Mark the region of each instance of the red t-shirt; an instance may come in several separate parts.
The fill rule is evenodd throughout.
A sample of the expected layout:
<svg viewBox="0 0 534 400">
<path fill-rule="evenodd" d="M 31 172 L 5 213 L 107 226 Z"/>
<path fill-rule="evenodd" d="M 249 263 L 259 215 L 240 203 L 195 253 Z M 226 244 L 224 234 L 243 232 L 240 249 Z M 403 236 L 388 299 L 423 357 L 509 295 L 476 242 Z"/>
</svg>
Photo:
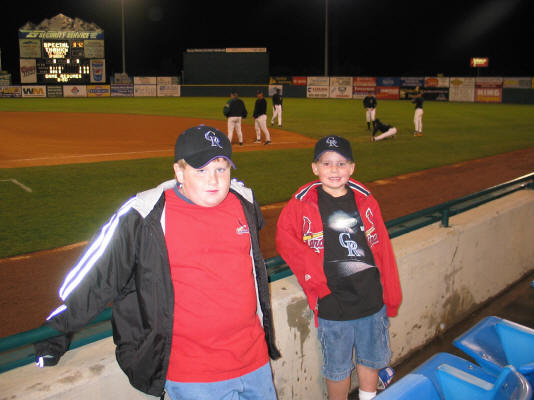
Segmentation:
<svg viewBox="0 0 534 400">
<path fill-rule="evenodd" d="M 264 332 L 256 312 L 257 302 L 250 247 L 250 236 L 244 213 L 239 200 L 231 193 L 217 207 L 203 207 L 191 204 L 182 199 L 171 189 L 165 192 L 166 205 L 165 214 L 165 233 L 175 297 L 172 345 L 167 379 L 178 382 L 210 382 L 231 379 L 253 371 L 268 362 L 268 355 Z"/>
</svg>

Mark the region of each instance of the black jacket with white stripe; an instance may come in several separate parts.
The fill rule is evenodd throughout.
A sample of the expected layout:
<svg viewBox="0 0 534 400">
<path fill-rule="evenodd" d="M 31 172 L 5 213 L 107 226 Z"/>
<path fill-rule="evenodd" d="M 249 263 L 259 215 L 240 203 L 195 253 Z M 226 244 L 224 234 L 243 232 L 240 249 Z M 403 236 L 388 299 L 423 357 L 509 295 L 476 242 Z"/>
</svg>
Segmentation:
<svg viewBox="0 0 534 400">
<path fill-rule="evenodd" d="M 60 296 L 65 303 L 53 312 L 47 321 L 47 325 L 65 334 L 35 344 L 37 364 L 41 366 L 54 365 L 69 348 L 71 335 L 83 327 L 112 303 L 113 340 L 116 345 L 116 357 L 119 364 L 128 377 L 132 386 L 150 395 L 159 396 L 163 394 L 171 348 L 174 305 L 174 293 L 164 235 L 165 227 L 165 200 L 164 191 L 176 184 L 175 180 L 165 182 L 155 188 L 139 194 L 125 203 L 101 230 L 88 246 L 85 253 L 67 276 L 60 290 Z M 259 231 L 264 222 L 260 209 L 251 189 L 247 188 L 240 182 L 233 180 L 230 189 L 241 201 L 250 231 L 251 247 L 259 306 L 257 310 L 263 325 L 270 357 L 274 359 L 281 357 L 274 343 L 274 334 L 266 268 L 259 246 Z"/>
</svg>

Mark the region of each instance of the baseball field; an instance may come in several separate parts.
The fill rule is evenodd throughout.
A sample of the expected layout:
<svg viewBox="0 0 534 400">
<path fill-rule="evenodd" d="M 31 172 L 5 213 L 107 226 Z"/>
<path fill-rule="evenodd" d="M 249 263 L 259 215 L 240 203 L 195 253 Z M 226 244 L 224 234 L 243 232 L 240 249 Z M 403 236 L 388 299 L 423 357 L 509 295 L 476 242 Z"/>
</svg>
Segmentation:
<svg viewBox="0 0 534 400">
<path fill-rule="evenodd" d="M 0 258 L 66 245 L 88 239 L 119 205 L 136 193 L 172 177 L 171 167 L 174 141 L 182 129 L 202 123 L 226 130 L 226 123 L 221 111 L 226 98 L 89 98 L 85 99 L 0 99 L 0 192 L 0 218 L 4 227 L 0 234 Z M 311 149 L 316 139 L 327 134 L 337 134 L 348 138 L 352 142 L 357 164 L 355 176 L 364 183 L 413 172 L 526 148 L 534 147 L 534 106 L 524 105 L 426 102 L 425 107 L 423 137 L 413 137 L 413 105 L 407 101 L 379 101 L 376 117 L 397 127 L 399 132 L 394 140 L 370 143 L 361 100 L 311 99 L 286 98 L 284 105 L 283 129 L 272 129 L 273 145 L 265 146 L 252 143 L 255 138 L 252 117 L 244 121 L 245 143 L 244 147 L 234 146 L 237 169 L 233 175 L 253 187 L 261 205 L 285 201 L 299 185 L 313 178 L 310 167 Z M 250 114 L 256 99 L 243 98 Z"/>
<path fill-rule="evenodd" d="M 4 311 L 4 323 L 0 329 L 0 337 L 38 327 L 51 310 L 57 306 L 57 291 L 62 279 L 81 253 L 84 244 L 123 202 L 136 193 L 172 177 L 171 168 L 175 138 L 183 129 L 202 123 L 214 126 L 226 131 L 226 123 L 221 112 L 226 98 L 109 98 L 102 99 L 0 99 L 0 258 L 0 306 Z M 386 221 L 445 201 L 459 197 L 534 171 L 534 106 L 496 104 L 425 103 L 424 137 L 413 137 L 413 105 L 402 101 L 380 101 L 376 117 L 396 126 L 399 132 L 393 140 L 370 143 L 363 109 L 360 100 L 326 100 L 285 98 L 283 129 L 271 129 L 273 145 L 252 144 L 255 138 L 252 118 L 244 121 L 245 145 L 234 147 L 234 158 L 238 169 L 232 174 L 254 188 L 267 222 L 260 236 L 264 257 L 274 257 L 274 230 L 279 209 L 299 185 L 313 178 L 310 167 L 312 148 L 317 138 L 329 134 L 345 135 L 352 143 L 357 163 L 355 177 L 366 183 L 379 201 Z M 245 102 L 250 114 L 255 99 L 245 98 Z"/>
</svg>

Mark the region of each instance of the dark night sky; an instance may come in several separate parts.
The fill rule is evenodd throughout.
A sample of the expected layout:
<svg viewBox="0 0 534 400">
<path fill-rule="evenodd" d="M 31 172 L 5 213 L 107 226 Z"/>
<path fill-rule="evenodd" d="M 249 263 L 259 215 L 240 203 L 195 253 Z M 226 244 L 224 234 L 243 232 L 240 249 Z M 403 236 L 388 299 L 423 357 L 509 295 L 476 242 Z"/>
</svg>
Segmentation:
<svg viewBox="0 0 534 400">
<path fill-rule="evenodd" d="M 479 73 L 488 76 L 533 76 L 532 47 L 534 37 L 532 0 L 439 1 L 359 0 L 328 0 L 329 44 L 329 75 L 364 76 L 421 76 L 442 73 L 446 76 L 470 76 L 475 74 L 469 66 L 469 57 L 490 57 L 490 66 Z M 130 75 L 178 75 L 181 68 L 183 51 L 188 48 L 267 47 L 270 54 L 270 75 L 324 75 L 324 40 L 325 0 L 224 1 L 125 0 L 126 70 Z M 28 21 L 37 24 L 60 13 L 94 23 L 104 29 L 108 73 L 122 72 L 121 0 L 56 1 L 23 2 L 2 19 L 0 39 L 2 54 L 2 68 L 11 72 L 18 83 L 18 29 Z"/>
</svg>

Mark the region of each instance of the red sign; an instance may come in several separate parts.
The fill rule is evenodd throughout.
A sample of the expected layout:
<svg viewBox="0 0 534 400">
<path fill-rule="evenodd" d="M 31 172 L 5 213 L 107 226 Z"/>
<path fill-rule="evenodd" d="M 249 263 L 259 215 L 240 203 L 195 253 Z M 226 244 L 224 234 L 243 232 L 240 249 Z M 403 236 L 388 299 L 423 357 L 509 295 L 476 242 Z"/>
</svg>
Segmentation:
<svg viewBox="0 0 534 400">
<path fill-rule="evenodd" d="M 474 68 L 484 67 L 488 67 L 489 65 L 489 58 L 485 57 L 474 57 L 470 59 L 470 66 Z"/>
<path fill-rule="evenodd" d="M 292 79 L 292 84 L 295 85 L 306 86 L 307 84 L 307 77 L 295 77 L 295 75 Z"/>
</svg>

